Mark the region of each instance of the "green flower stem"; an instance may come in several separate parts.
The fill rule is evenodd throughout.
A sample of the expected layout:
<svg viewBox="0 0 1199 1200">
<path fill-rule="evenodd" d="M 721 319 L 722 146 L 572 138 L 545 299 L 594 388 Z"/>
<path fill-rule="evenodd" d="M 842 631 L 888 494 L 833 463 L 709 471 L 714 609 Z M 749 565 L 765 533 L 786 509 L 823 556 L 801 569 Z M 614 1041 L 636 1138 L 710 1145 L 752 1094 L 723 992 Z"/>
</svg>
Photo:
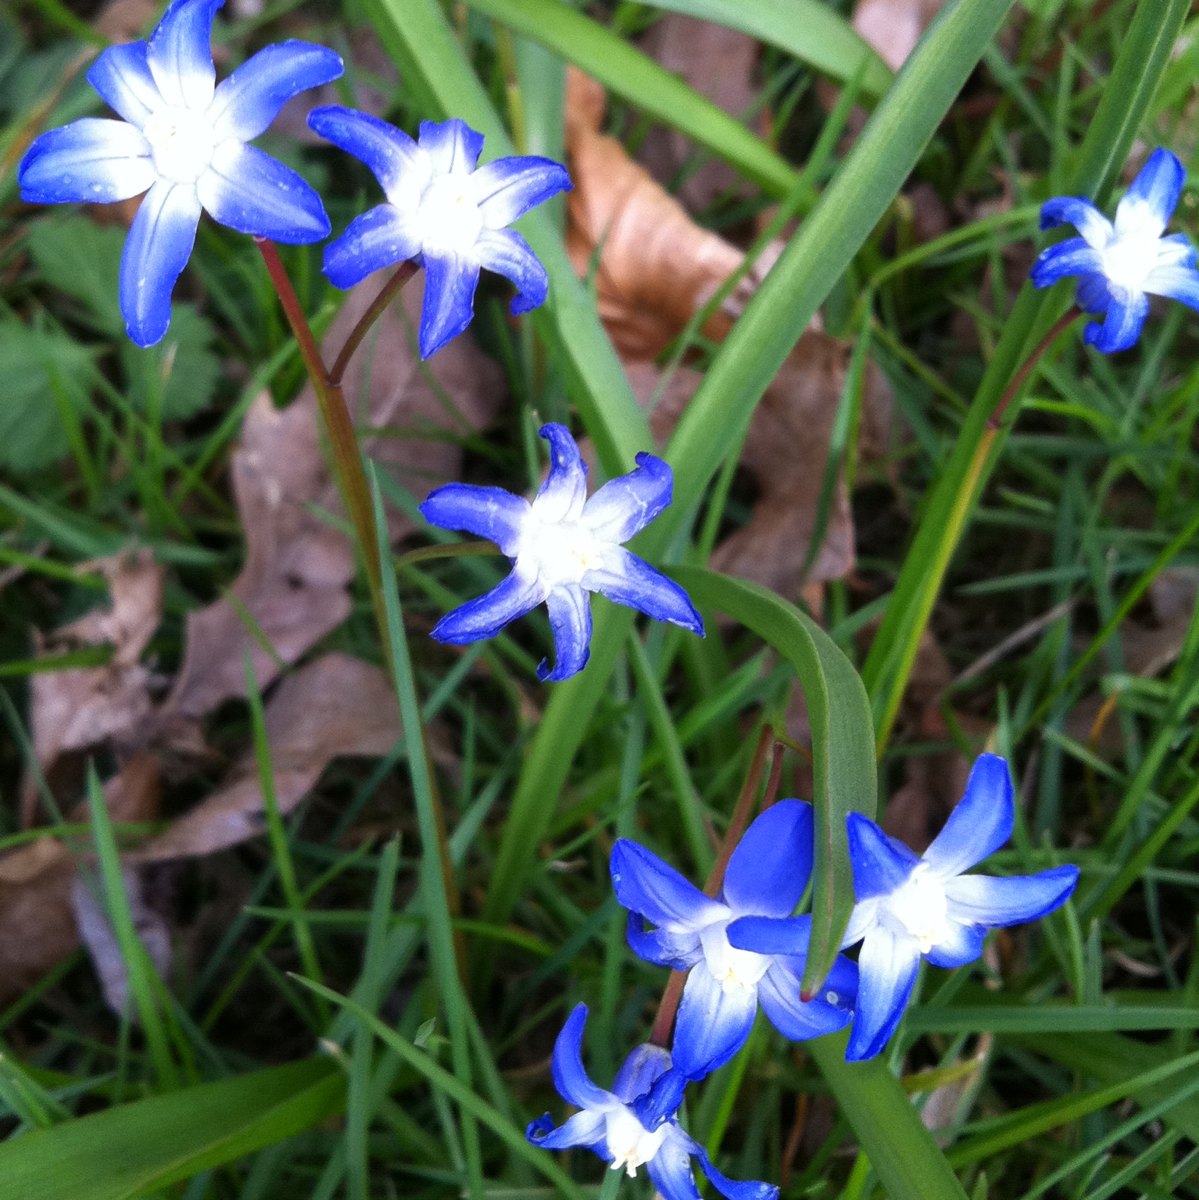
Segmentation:
<svg viewBox="0 0 1199 1200">
<path fill-rule="evenodd" d="M 273 243 L 265 239 L 255 239 L 298 346 L 309 378 L 315 391 L 322 420 L 329 442 L 337 485 L 355 531 L 358 548 L 364 563 L 377 625 L 386 647 L 388 627 L 382 596 L 382 575 L 377 536 L 370 494 L 354 427 L 340 384 L 326 366 L 294 289 Z M 337 365 L 343 370 L 348 358 L 344 348 Z M 377 317 L 382 308 L 369 310 Z"/>
</svg>

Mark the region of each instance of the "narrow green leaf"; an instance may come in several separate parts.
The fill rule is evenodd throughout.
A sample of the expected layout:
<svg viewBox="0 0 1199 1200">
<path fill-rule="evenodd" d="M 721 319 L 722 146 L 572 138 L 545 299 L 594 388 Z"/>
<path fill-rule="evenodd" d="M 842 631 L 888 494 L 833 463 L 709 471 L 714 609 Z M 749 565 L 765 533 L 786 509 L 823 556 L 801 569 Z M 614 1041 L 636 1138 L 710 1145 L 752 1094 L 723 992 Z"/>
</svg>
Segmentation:
<svg viewBox="0 0 1199 1200">
<path fill-rule="evenodd" d="M 881 97 L 894 77 L 889 67 L 846 20 L 821 0 L 755 0 L 750 5 L 741 0 L 642 0 L 651 6 L 681 13 L 726 26 L 773 45 L 840 81 L 860 80 L 858 85 L 868 97 Z"/>
<path fill-rule="evenodd" d="M 313 1059 L 218 1082 L 205 1084 L 118 1106 L 0 1144 L 0 1178 L 5 1195 L 31 1200 L 131 1200 L 299 1133 L 341 1110 L 345 1083 L 330 1059 Z"/>
<path fill-rule="evenodd" d="M 828 973 L 837 953 L 855 900 L 846 831 L 846 815 L 853 810 L 873 817 L 876 806 L 875 750 L 870 707 L 860 679 L 851 663 L 826 633 L 805 613 L 760 585 L 700 569 L 679 567 L 670 572 L 701 608 L 717 609 L 737 619 L 778 651 L 794 667 L 805 696 L 812 733 L 816 851 L 811 939 L 803 980 L 804 992 L 815 991 Z"/>
<path fill-rule="evenodd" d="M 844 1061 L 845 1035 L 839 1035 L 806 1043 L 809 1050 L 891 1200 L 964 1200 L 966 1194 L 945 1157 L 889 1067 L 880 1059 L 854 1063 Z"/>
</svg>

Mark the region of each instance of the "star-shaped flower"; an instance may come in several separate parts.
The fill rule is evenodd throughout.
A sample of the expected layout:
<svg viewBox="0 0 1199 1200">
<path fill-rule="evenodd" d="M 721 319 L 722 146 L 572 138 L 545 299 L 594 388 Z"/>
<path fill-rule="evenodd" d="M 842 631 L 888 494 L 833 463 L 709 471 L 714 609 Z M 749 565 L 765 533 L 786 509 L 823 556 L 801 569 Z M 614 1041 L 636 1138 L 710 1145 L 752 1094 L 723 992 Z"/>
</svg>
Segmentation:
<svg viewBox="0 0 1199 1200">
<path fill-rule="evenodd" d="M 811 917 L 794 918 L 793 936 L 784 955 L 735 948 L 728 932 L 733 923 L 749 917 L 789 918 L 807 886 L 813 855 L 812 809 L 808 804 L 791 798 L 772 805 L 751 824 L 731 856 L 719 899 L 708 897 L 650 851 L 626 838 L 616 841 L 611 858 L 611 872 L 617 899 L 631 913 L 626 937 L 635 953 L 647 961 L 689 972 L 678 1012 L 672 1052 L 675 1066 L 690 1078 L 699 1078 L 727 1062 L 747 1040 L 760 1003 L 775 1028 L 792 1040 L 810 1039 L 843 1028 L 849 1021 L 857 988 L 855 967 L 847 959 L 838 959 L 820 995 L 807 1003 L 800 1001 L 800 985 Z M 644 920 L 658 927 L 645 932 Z"/>
<path fill-rule="evenodd" d="M 1075 866 L 1061 866 L 1032 875 L 997 878 L 963 873 L 996 851 L 1009 839 L 1014 821 L 1013 793 L 1005 759 L 984 753 L 973 766 L 963 798 L 922 858 L 884 833 L 874 821 L 853 812 L 848 817 L 849 848 L 857 900 L 843 944 L 848 947 L 860 942 L 857 1006 L 846 1058 L 859 1060 L 877 1056 L 895 1029 L 910 997 L 922 957 L 939 967 L 958 967 L 980 958 L 984 938 L 989 929 L 1032 921 L 1057 909 L 1070 895 L 1080 874 Z M 800 945 L 802 932 L 793 922 L 758 920 L 744 923 L 732 936 L 742 944 L 779 951 Z"/>
<path fill-rule="evenodd" d="M 421 123 L 418 141 L 376 117 L 333 105 L 312 111 L 309 118 L 310 128 L 366 164 L 382 186 L 387 201 L 358 217 L 325 251 L 324 272 L 337 288 L 349 288 L 374 271 L 411 258 L 421 261 L 426 277 L 419 339 L 421 356 L 427 358 L 467 328 L 473 316 L 473 301 L 481 267 L 504 275 L 518 287 L 510 310 L 517 315 L 542 305 L 549 287 L 546 272 L 521 235 L 506 227 L 534 206 L 571 186 L 565 167 L 547 158 L 532 156 L 500 158 L 476 169 L 484 138 L 460 120 Z"/>
<path fill-rule="evenodd" d="M 511 574 L 490 591 L 450 612 L 434 627 L 431 636 L 444 643 L 463 644 L 496 635 L 503 626 L 546 602 L 558 660 L 552 671 L 544 659 L 536 671 L 541 680 L 564 680 L 581 670 L 588 661 L 592 622 L 588 592 L 599 592 L 614 601 L 702 635 L 703 623 L 683 589 L 622 546 L 671 503 L 672 473 L 668 463 L 645 452 L 636 455 L 637 469 L 604 485 L 588 500 L 586 493 L 586 469 L 574 440 L 565 426 L 549 422 L 538 431 L 550 444 L 551 468 L 533 502 L 498 487 L 452 484 L 434 490 L 420 507 L 430 524 L 489 538 L 514 562 Z"/>
<path fill-rule="evenodd" d="M 84 118 L 37 137 L 21 161 L 18 174 L 22 198 L 35 203 L 113 203 L 146 193 L 126 240 L 120 271 L 120 305 L 131 340 L 144 347 L 160 341 L 169 326 L 171 291 L 191 252 L 201 211 L 234 230 L 286 243 L 308 243 L 326 238 L 331 229 L 319 195 L 293 171 L 248 142 L 265 131 L 286 101 L 300 92 L 336 79 L 344 70 L 340 57 L 325 47 L 295 40 L 268 46 L 251 57 L 217 87 L 210 43 L 213 19 L 224 0 L 173 0 L 148 40 L 111 47 L 100 54 L 87 74 L 88 81 L 123 120 Z"/>
<path fill-rule="evenodd" d="M 1103 316 L 1103 321 L 1087 324 L 1083 339 L 1105 353 L 1127 349 L 1136 342 L 1149 312 L 1149 294 L 1176 299 L 1192 308 L 1199 308 L 1199 272 L 1196 268 L 1196 251 L 1184 234 L 1162 235 L 1178 202 L 1186 174 L 1181 163 L 1169 150 L 1155 149 L 1117 206 L 1114 225 L 1089 200 L 1079 197 L 1056 197 L 1043 204 L 1041 216 L 1042 230 L 1071 223 L 1081 235 L 1043 250 L 1032 268 L 1031 279 L 1036 287 L 1047 287 L 1066 277 L 1077 276 L 1077 302 L 1088 313 Z"/>
<path fill-rule="evenodd" d="M 582 1003 L 574 1009 L 556 1041 L 551 1064 L 555 1085 L 561 1096 L 581 1110 L 556 1129 L 548 1113 L 528 1125 L 527 1140 L 546 1149 L 587 1148 L 631 1178 L 644 1165 L 657 1192 L 666 1200 L 700 1200 L 690 1161 L 694 1157 L 711 1183 L 729 1200 L 776 1200 L 778 1187 L 755 1181 L 737 1182 L 726 1177 L 712 1163 L 704 1148 L 681 1129 L 675 1116 L 687 1079 L 672 1067 L 667 1050 L 646 1043 L 633 1050 L 617 1073 L 611 1092 L 598 1087 L 589 1078 L 581 1062 L 581 1044 L 588 1009 Z"/>
</svg>

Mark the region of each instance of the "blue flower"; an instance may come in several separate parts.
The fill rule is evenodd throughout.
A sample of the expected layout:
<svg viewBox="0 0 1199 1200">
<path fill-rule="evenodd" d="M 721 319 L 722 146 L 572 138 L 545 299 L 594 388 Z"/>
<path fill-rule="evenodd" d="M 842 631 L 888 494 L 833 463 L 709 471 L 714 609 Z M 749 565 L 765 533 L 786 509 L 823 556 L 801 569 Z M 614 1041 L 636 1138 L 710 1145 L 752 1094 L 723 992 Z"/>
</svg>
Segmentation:
<svg viewBox="0 0 1199 1200">
<path fill-rule="evenodd" d="M 425 268 L 426 282 L 419 336 L 421 356 L 427 358 L 467 328 L 473 316 L 473 300 L 481 267 L 511 279 L 518 289 L 510 310 L 516 315 L 540 306 L 546 298 L 548 282 L 545 270 L 523 238 L 507 226 L 536 205 L 571 186 L 565 167 L 552 160 L 536 156 L 500 158 L 476 169 L 484 138 L 459 119 L 420 123 L 419 141 L 377 118 L 334 105 L 314 110 L 308 119 L 311 129 L 367 164 L 386 194 L 386 202 L 358 217 L 325 251 L 324 271 L 335 287 L 349 288 L 374 271 L 408 259 L 417 259 Z"/>
<path fill-rule="evenodd" d="M 1083 197 L 1056 197 L 1042 206 L 1041 227 L 1047 229 L 1071 223 L 1081 235 L 1043 250 L 1032 268 L 1031 279 L 1036 287 L 1047 287 L 1066 277 L 1077 276 L 1077 302 L 1084 311 L 1104 318 L 1085 327 L 1084 340 L 1106 354 L 1129 348 L 1136 342 L 1149 312 L 1149 294 L 1165 296 L 1199 309 L 1199 272 L 1196 268 L 1196 251 L 1184 234 L 1162 235 L 1178 201 L 1186 174 L 1180 160 L 1166 149 L 1155 149 L 1117 206 L 1114 225 Z"/>
<path fill-rule="evenodd" d="M 599 592 L 614 601 L 702 635 L 703 623 L 683 589 L 621 546 L 662 513 L 672 499 L 672 472 L 667 462 L 646 453 L 636 455 L 637 469 L 602 486 L 589 500 L 586 495 L 586 467 L 568 429 L 551 422 L 538 431 L 550 444 L 551 470 L 533 502 L 500 488 L 451 483 L 432 492 L 420 507 L 425 518 L 434 526 L 471 533 L 494 541 L 513 562 L 513 572 L 490 591 L 450 612 L 434 627 L 431 636 L 444 643 L 463 644 L 496 635 L 503 626 L 546 602 L 558 658 L 552 673 L 544 659 L 536 670 L 540 680 L 563 680 L 582 670 L 588 660 L 592 623 L 588 592 Z"/>
<path fill-rule="evenodd" d="M 552 1061 L 554 1083 L 561 1096 L 581 1110 L 556 1129 L 548 1114 L 530 1123 L 525 1134 L 530 1142 L 547 1149 L 587 1148 L 632 1178 L 643 1164 L 656 1190 L 666 1200 L 700 1200 L 690 1159 L 696 1158 L 708 1179 L 728 1200 L 775 1200 L 779 1188 L 761 1182 L 735 1182 L 716 1169 L 703 1147 L 682 1130 L 675 1115 L 682 1098 L 686 1078 L 671 1066 L 669 1053 L 660 1047 L 645 1043 L 632 1051 L 617 1074 L 610 1092 L 592 1083 L 581 1063 L 581 1043 L 588 1009 L 582 1003 L 574 1009 L 556 1041 Z"/>
<path fill-rule="evenodd" d="M 173 0 L 148 40 L 111 47 L 99 55 L 86 78 L 123 120 L 84 118 L 37 137 L 22 160 L 18 174 L 22 198 L 35 203 L 113 203 L 146 192 L 125 244 L 120 271 L 120 305 L 130 338 L 141 347 L 157 343 L 169 327 L 171 290 L 191 254 L 201 210 L 233 230 L 286 243 L 314 242 L 327 236 L 331 228 L 318 194 L 295 173 L 248 142 L 265 131 L 285 102 L 300 92 L 341 76 L 342 60 L 328 48 L 295 40 L 262 48 L 217 87 L 210 45 L 212 19 L 224 0 Z"/>
<path fill-rule="evenodd" d="M 689 972 L 678 1013 L 672 1053 L 675 1066 L 690 1078 L 699 1078 L 728 1061 L 747 1040 L 760 1002 L 770 1021 L 791 1040 L 808 1039 L 841 1029 L 849 1022 L 856 989 L 856 969 L 847 959 L 838 959 L 820 996 L 805 1003 L 800 1000 L 800 982 L 811 917 L 796 918 L 791 926 L 795 935 L 784 954 L 762 953 L 733 946 L 729 927 L 747 917 L 789 918 L 807 886 L 813 855 L 812 807 L 792 799 L 775 803 L 752 823 L 729 859 L 722 892 L 716 900 L 705 895 L 672 868 L 636 842 L 618 839 L 611 855 L 611 873 L 618 901 L 631 912 L 626 936 L 633 951 L 644 960 Z M 643 920 L 658 927 L 645 932 Z"/>
</svg>

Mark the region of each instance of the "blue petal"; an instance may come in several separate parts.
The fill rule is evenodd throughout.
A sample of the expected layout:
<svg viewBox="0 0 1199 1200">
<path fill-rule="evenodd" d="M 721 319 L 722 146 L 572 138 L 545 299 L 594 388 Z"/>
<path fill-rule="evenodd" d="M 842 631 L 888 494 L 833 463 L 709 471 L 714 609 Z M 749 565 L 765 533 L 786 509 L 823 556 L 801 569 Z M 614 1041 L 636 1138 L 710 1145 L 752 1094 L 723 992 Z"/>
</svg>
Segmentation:
<svg viewBox="0 0 1199 1200">
<path fill-rule="evenodd" d="M 548 291 L 548 277 L 545 269 L 521 235 L 511 230 L 485 230 L 480 235 L 474 247 L 474 253 L 481 267 L 500 274 L 516 285 L 517 293 L 511 303 L 510 310 L 514 316 L 538 307 L 545 301 Z"/>
<path fill-rule="evenodd" d="M 1080 873 L 1076 866 L 1061 866 L 1034 875 L 995 878 L 983 875 L 961 876 L 945 884 L 950 916 L 957 921 L 970 922 L 990 927 L 1008 926 L 1038 919 L 1060 907 L 1073 891 Z"/>
<path fill-rule="evenodd" d="M 546 423 L 539 430 L 539 435 L 550 443 L 550 470 L 538 492 L 535 503 L 539 516 L 548 524 L 568 518 L 576 519 L 582 510 L 586 496 L 586 484 L 587 468 L 580 455 L 577 444 L 566 427 L 558 423 Z"/>
<path fill-rule="evenodd" d="M 1072 238 L 1048 248 L 1040 254 L 1030 271 L 1030 277 L 1035 286 L 1039 288 L 1050 286 L 1067 277 L 1093 272 L 1101 272 L 1103 268 L 1102 255 L 1082 238 Z"/>
<path fill-rule="evenodd" d="M 1102 314 L 1107 312 L 1114 301 L 1105 276 L 1100 273 L 1082 275 L 1078 281 L 1076 289 L 1076 299 L 1079 306 L 1086 312 L 1093 314 Z"/>
<path fill-rule="evenodd" d="M 389 204 L 382 204 L 354 219 L 342 235 L 326 247 L 323 253 L 323 271 L 334 286 L 343 289 L 352 287 L 371 273 L 414 257 L 419 253 L 420 245 L 416 223 L 404 218 L 396 208 Z"/>
<path fill-rule="evenodd" d="M 735 1181 L 726 1176 L 715 1167 L 702 1145 L 690 1138 L 680 1130 L 680 1135 L 688 1139 L 690 1154 L 697 1158 L 705 1175 L 717 1190 L 730 1200 L 777 1200 L 779 1190 L 777 1186 L 757 1181 Z"/>
<path fill-rule="evenodd" d="M 797 917 L 745 916 L 732 921 L 727 928 L 726 935 L 731 945 L 735 948 L 772 956 L 777 955 L 799 957 L 805 957 L 808 951 L 812 918 L 809 914 Z"/>
<path fill-rule="evenodd" d="M 672 1049 L 673 1064 L 692 1080 L 702 1078 L 731 1059 L 747 1040 L 757 1012 L 757 989 L 737 986 L 726 991 L 701 960 L 689 972 L 678 1011 Z"/>
<path fill-rule="evenodd" d="M 618 902 L 631 912 L 670 932 L 695 932 L 728 916 L 726 907 L 705 895 L 678 872 L 646 848 L 628 839 L 620 838 L 613 847 L 610 862 L 611 878 Z"/>
<path fill-rule="evenodd" d="M 419 333 L 420 355 L 425 360 L 468 327 L 473 316 L 473 301 L 479 274 L 479 265 L 452 256 L 436 257 L 425 255 L 425 289 Z"/>
<path fill-rule="evenodd" d="M 400 187 L 402 178 L 412 177 L 413 191 L 411 199 L 414 211 L 422 187 L 428 182 L 428 159 L 419 153 L 416 142 L 401 130 L 374 116 L 339 106 L 327 106 L 314 109 L 308 117 L 308 125 L 318 134 L 359 159 L 370 169 L 389 197 Z"/>
<path fill-rule="evenodd" d="M 552 1055 L 551 1068 L 556 1090 L 565 1100 L 579 1108 L 600 1111 L 609 1111 L 620 1106 L 620 1101 L 613 1093 L 599 1087 L 591 1081 L 582 1064 L 581 1047 L 588 1010 L 584 1003 L 575 1006 L 556 1039 Z"/>
<path fill-rule="evenodd" d="M 201 210 L 194 188 L 187 185 L 174 185 L 164 181 L 155 184 L 146 195 L 134 219 L 124 247 L 120 268 L 120 308 L 125 320 L 129 337 L 139 346 L 145 347 L 160 341 L 169 326 L 171 292 L 191 253 Z"/>
<path fill-rule="evenodd" d="M 847 1061 L 857 1061 L 873 1057 L 879 1053 L 900 1021 L 916 980 L 920 957 L 919 948 L 913 939 L 896 937 L 884 928 L 875 926 L 865 937 L 859 955 L 859 988 L 853 1027 L 846 1054 Z"/>
<path fill-rule="evenodd" d="M 586 502 L 583 517 L 586 525 L 597 538 L 620 544 L 627 541 L 653 521 L 672 502 L 673 476 L 669 463 L 653 455 L 642 452 L 636 455 L 637 467 L 634 471 L 607 482 Z"/>
<path fill-rule="evenodd" d="M 729 860 L 723 890 L 723 899 L 736 914 L 786 917 L 793 912 L 807 886 L 813 863 L 813 818 L 811 806 L 799 800 L 784 799 L 769 807 L 749 826 Z"/>
<path fill-rule="evenodd" d="M 215 13 L 225 0 L 172 0 L 159 24 L 150 36 L 147 47 L 147 63 L 160 93 L 169 104 L 199 110 L 206 109 L 213 97 L 215 74 L 211 50 L 211 31 Z"/>
<path fill-rule="evenodd" d="M 634 954 L 645 961 L 679 970 L 687 970 L 703 955 L 698 935 L 695 931 L 644 930 L 642 914 L 630 911 L 626 931 L 626 939 Z"/>
<path fill-rule="evenodd" d="M 556 1130 L 548 1113 L 527 1125 L 526 1137 L 529 1142 L 548 1150 L 559 1150 L 578 1147 L 593 1149 L 608 1161 L 612 1157 L 605 1144 L 606 1132 L 606 1120 L 603 1113 L 591 1110 L 584 1110 L 573 1115 Z"/>
<path fill-rule="evenodd" d="M 853 872 L 855 895 L 859 901 L 875 896 L 888 895 L 905 882 L 920 861 L 905 845 L 887 836 L 877 824 L 860 814 L 851 812 L 846 816 L 850 859 Z"/>
<path fill-rule="evenodd" d="M 32 144 L 20 163 L 18 174 L 22 200 L 41 204 L 75 202 L 110 203 L 136 196 L 151 186 L 158 178 L 150 157 L 150 146 L 139 131 L 125 122 L 93 118 L 84 118 L 40 135 Z"/>
<path fill-rule="evenodd" d="M 969 923 L 965 924 L 953 920 L 949 921 L 949 934 L 944 940 L 931 948 L 924 956 L 929 962 L 938 967 L 949 969 L 960 967 L 977 960 L 981 955 L 984 941 L 988 930 L 982 925 Z"/>
<path fill-rule="evenodd" d="M 196 191 L 203 206 L 217 222 L 239 232 L 285 243 L 308 243 L 321 240 L 330 234 L 330 224 L 319 195 L 294 171 L 256 147 L 228 138 L 217 147 L 208 169 L 196 182 Z"/>
<path fill-rule="evenodd" d="M 1122 237 L 1131 232 L 1160 236 L 1178 203 L 1185 178 L 1185 170 L 1179 159 L 1168 150 L 1159 147 L 1150 156 L 1118 204 L 1114 223 L 1117 236 Z"/>
<path fill-rule="evenodd" d="M 1104 353 L 1112 353 L 1131 348 L 1138 339 L 1149 312 L 1148 296 L 1142 292 L 1131 293 L 1123 289 L 1112 287 L 1108 284 L 1112 299 L 1103 325 L 1094 323 L 1087 325 L 1084 331 L 1084 341 Z"/>
<path fill-rule="evenodd" d="M 611 1090 L 615 1097 L 628 1105 L 647 1096 L 658 1082 L 672 1067 L 669 1053 L 665 1048 L 648 1043 L 643 1043 L 630 1052 L 616 1074 Z M 652 1125 L 643 1120 L 645 1128 L 651 1130 L 663 1119 L 659 1116 Z M 676 1103 L 665 1115 L 672 1115 L 678 1104 Z"/>
<path fill-rule="evenodd" d="M 1156 267 L 1195 267 L 1199 253 L 1184 232 L 1164 236 L 1158 243 L 1157 250 Z"/>
<path fill-rule="evenodd" d="M 559 193 L 572 187 L 565 167 L 551 159 L 531 156 L 498 159 L 483 166 L 472 176 L 472 186 L 485 226 L 493 230 L 503 229 L 532 208 Z"/>
<path fill-rule="evenodd" d="M 87 79 L 108 105 L 123 118 L 140 129 L 153 111 L 164 104 L 147 62 L 147 47 L 145 42 L 139 41 L 107 48 L 99 55 L 87 73 Z"/>
<path fill-rule="evenodd" d="M 1107 219 L 1090 201 L 1080 197 L 1055 197 L 1046 202 L 1041 209 L 1040 227 L 1044 230 L 1067 224 L 1073 225 L 1089 245 L 1100 249 L 1107 244 L 1113 233 L 1112 225 Z"/>
<path fill-rule="evenodd" d="M 1143 286 L 1147 293 L 1164 296 L 1181 302 L 1192 308 L 1199 309 L 1199 271 L 1193 267 L 1179 266 L 1156 267 L 1145 279 Z"/>
<path fill-rule="evenodd" d="M 441 528 L 468 533 L 494 541 L 505 554 L 513 555 L 522 524 L 530 512 L 530 505 L 525 499 L 501 488 L 453 483 L 435 489 L 419 507 L 428 523 Z"/>
<path fill-rule="evenodd" d="M 484 143 L 483 135 L 473 130 L 460 119 L 454 118 L 441 123 L 426 121 L 420 123 L 418 140 L 421 148 L 428 153 L 432 163 L 434 175 L 443 174 L 465 175 L 474 170 Z"/>
<path fill-rule="evenodd" d="M 808 1040 L 842 1029 L 851 1021 L 853 1004 L 857 990 L 857 969 L 849 960 L 839 957 L 816 997 L 807 1002 L 801 1001 L 801 978 L 799 973 L 781 963 L 773 963 L 759 983 L 758 997 L 764 1012 L 778 1031 L 792 1041 Z M 828 995 L 836 996 L 836 1003 L 827 999 Z"/>
<path fill-rule="evenodd" d="M 548 659 L 543 659 L 537 668 L 537 678 L 542 681 L 562 681 L 576 674 L 584 668 L 589 658 L 592 627 L 590 596 L 580 585 L 567 584 L 552 588 L 546 600 L 555 647 L 555 663 L 551 671 Z"/>
<path fill-rule="evenodd" d="M 982 754 L 973 765 L 962 799 L 950 815 L 944 827 L 926 850 L 924 860 L 942 880 L 960 874 L 997 851 L 1010 837 L 1014 821 L 1013 789 L 1006 760 L 993 754 Z"/>
<path fill-rule="evenodd" d="M 483 595 L 465 603 L 442 618 L 431 632 L 430 637 L 445 643 L 463 644 L 494 636 L 507 624 L 530 611 L 545 599 L 545 590 L 536 580 L 520 576 L 514 571 L 499 584 Z"/>
<path fill-rule="evenodd" d="M 705 635 L 703 622 L 683 588 L 627 550 L 618 546 L 604 547 L 601 566 L 587 570 L 582 583 L 590 590 L 598 592 L 615 602 L 635 609 L 655 619 L 677 625 L 701 636 Z"/>
<path fill-rule="evenodd" d="M 249 141 L 265 131 L 287 101 L 300 92 L 323 85 L 340 77 L 344 69 L 340 56 L 326 47 L 298 40 L 290 40 L 265 47 L 242 64 L 216 88 L 209 114 L 216 137 Z"/>
<path fill-rule="evenodd" d="M 676 1126 L 669 1130 L 658 1151 L 646 1164 L 646 1169 L 655 1190 L 664 1200 L 701 1200 L 693 1175 L 691 1160 L 696 1144 Z"/>
</svg>

